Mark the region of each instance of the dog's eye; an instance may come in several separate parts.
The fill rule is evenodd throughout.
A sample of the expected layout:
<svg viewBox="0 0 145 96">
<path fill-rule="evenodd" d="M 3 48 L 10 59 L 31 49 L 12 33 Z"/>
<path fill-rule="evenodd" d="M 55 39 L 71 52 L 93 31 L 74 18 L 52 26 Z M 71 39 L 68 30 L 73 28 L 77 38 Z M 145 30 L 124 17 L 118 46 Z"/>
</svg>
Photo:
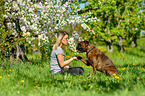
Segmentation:
<svg viewBox="0 0 145 96">
<path fill-rule="evenodd" d="M 78 44 L 80 46 L 83 44 Z"/>
</svg>

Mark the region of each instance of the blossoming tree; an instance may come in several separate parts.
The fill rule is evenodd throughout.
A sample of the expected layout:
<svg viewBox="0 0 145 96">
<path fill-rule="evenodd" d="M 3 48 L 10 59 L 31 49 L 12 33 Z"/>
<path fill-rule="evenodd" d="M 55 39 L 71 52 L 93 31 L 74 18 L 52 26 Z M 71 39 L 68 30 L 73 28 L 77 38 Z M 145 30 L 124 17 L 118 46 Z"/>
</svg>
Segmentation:
<svg viewBox="0 0 145 96">
<path fill-rule="evenodd" d="M 11 44 L 6 42 L 2 45 L 0 46 L 5 46 L 5 45 L 9 46 L 9 50 L 12 50 L 12 47 L 16 49 L 16 59 L 27 60 L 28 60 L 26 54 L 26 48 L 29 47 L 33 46 L 34 49 L 36 46 L 40 48 L 40 50 L 44 51 L 46 51 L 41 53 L 44 53 L 52 51 L 51 50 L 52 45 L 51 42 L 55 40 L 53 39 L 55 35 L 54 33 L 59 30 L 63 30 L 65 28 L 69 25 L 78 24 L 85 24 L 85 18 L 80 16 L 76 16 L 73 14 L 77 13 L 75 9 L 79 9 L 78 4 L 79 3 L 74 3 L 78 1 L 76 0 L 40 0 L 36 2 L 35 0 L 34 1 L 30 0 L 5 0 L 4 13 L 4 17 L 6 24 L 7 28 L 11 29 L 12 31 L 6 34 L 11 34 L 8 36 L 13 36 L 13 39 L 15 42 Z M 85 29 L 87 29 L 86 25 L 81 27 L 85 27 Z"/>
</svg>

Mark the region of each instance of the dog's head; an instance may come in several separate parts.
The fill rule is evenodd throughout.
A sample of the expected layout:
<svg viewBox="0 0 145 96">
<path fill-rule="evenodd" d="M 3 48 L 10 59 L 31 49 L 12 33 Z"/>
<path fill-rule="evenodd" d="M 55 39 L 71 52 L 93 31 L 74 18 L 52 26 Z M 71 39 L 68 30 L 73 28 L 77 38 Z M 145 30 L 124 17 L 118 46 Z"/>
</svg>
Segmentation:
<svg viewBox="0 0 145 96">
<path fill-rule="evenodd" d="M 89 44 L 89 42 L 85 40 L 86 41 L 83 41 L 79 42 L 77 46 L 76 47 L 77 52 L 82 53 L 82 52 L 86 52 L 87 51 L 87 47 Z"/>
</svg>

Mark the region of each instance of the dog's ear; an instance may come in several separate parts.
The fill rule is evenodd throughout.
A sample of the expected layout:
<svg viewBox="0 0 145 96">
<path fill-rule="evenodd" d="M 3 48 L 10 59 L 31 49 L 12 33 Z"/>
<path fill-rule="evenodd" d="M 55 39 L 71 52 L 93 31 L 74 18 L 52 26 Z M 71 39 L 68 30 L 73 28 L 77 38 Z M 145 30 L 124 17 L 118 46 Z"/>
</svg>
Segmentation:
<svg viewBox="0 0 145 96">
<path fill-rule="evenodd" d="M 85 40 L 84 43 L 85 43 L 85 47 L 87 47 L 89 45 L 89 41 Z"/>
</svg>

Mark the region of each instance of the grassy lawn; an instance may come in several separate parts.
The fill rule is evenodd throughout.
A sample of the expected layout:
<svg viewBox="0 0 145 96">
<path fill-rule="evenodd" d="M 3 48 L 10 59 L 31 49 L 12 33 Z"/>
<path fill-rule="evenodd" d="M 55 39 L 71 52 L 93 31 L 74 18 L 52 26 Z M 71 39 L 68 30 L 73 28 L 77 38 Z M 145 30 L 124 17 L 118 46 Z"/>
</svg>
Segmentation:
<svg viewBox="0 0 145 96">
<path fill-rule="evenodd" d="M 33 55 L 34 56 L 29 55 L 28 57 L 32 62 L 32 64 L 6 60 L 0 61 L 0 96 L 18 96 L 16 95 L 23 96 L 69 96 L 67 95 L 74 96 L 103 96 L 101 95 L 114 96 L 145 96 L 145 45 L 143 42 L 145 39 L 140 39 L 138 48 L 126 48 L 126 52 L 122 52 L 122 53 L 116 51 L 112 53 L 106 52 L 105 52 L 109 58 L 113 61 L 117 68 L 119 72 L 119 75 L 110 77 L 109 76 L 105 76 L 105 74 L 98 72 L 97 72 L 96 76 L 92 76 L 92 68 L 89 66 L 84 65 L 81 61 L 74 61 L 69 65 L 72 66 L 79 66 L 83 67 L 85 71 L 83 76 L 61 75 L 51 75 L 49 71 L 49 62 L 42 62 L 41 63 L 39 54 Z M 96 46 L 102 50 L 106 50 L 102 47 L 100 47 Z M 65 56 L 68 58 L 70 57 Z"/>
</svg>

